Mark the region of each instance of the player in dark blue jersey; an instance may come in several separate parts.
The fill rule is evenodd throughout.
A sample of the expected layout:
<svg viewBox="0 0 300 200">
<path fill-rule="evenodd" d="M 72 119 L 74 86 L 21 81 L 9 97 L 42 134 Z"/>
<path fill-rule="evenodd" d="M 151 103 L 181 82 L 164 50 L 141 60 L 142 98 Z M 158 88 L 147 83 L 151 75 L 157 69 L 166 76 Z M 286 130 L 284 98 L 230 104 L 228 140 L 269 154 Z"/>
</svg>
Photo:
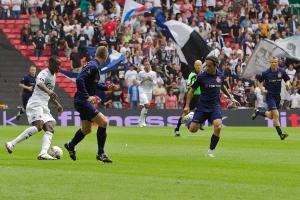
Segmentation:
<svg viewBox="0 0 300 200">
<path fill-rule="evenodd" d="M 91 60 L 82 70 L 76 79 L 77 91 L 74 98 L 74 105 L 76 110 L 80 113 L 81 123 L 81 127 L 75 134 L 72 140 L 64 145 L 66 149 L 67 149 L 72 160 L 76 161 L 76 154 L 75 147 L 79 142 L 83 140 L 85 136 L 91 132 L 91 128 L 92 122 L 98 124 L 97 136 L 98 148 L 98 152 L 96 156 L 96 159 L 106 163 L 110 163 L 113 161 L 105 154 L 104 147 L 106 140 L 106 129 L 108 125 L 108 121 L 105 116 L 96 109 L 93 104 L 97 101 L 96 92 L 97 89 L 104 90 L 116 90 L 117 86 L 113 85 L 107 86 L 98 83 L 100 79 L 100 72 L 101 68 L 105 67 L 104 65 L 108 57 L 108 51 L 105 46 L 98 47 L 96 52 L 95 59 Z"/>
<path fill-rule="evenodd" d="M 258 77 L 258 86 L 266 97 L 266 102 L 268 106 L 268 111 L 261 110 L 257 110 L 253 113 L 252 117 L 253 121 L 257 116 L 258 115 L 269 118 L 269 119 L 273 119 L 273 123 L 281 140 L 284 140 L 287 136 L 288 138 L 288 134 L 282 132 L 281 128 L 280 127 L 279 117 L 279 113 L 278 111 L 281 99 L 280 92 L 281 94 L 281 83 L 284 79 L 287 90 L 290 90 L 291 86 L 289 77 L 283 68 L 279 68 L 278 62 L 278 58 L 276 57 L 272 57 L 271 60 L 271 67 L 267 70 L 263 72 L 261 76 Z"/>
<path fill-rule="evenodd" d="M 23 89 L 22 94 L 22 106 L 21 106 L 19 111 L 17 115 L 16 114 L 16 119 L 19 120 L 21 116 L 25 111 L 27 103 L 29 99 L 32 95 L 34 87 L 36 83 L 36 68 L 33 64 L 29 69 L 29 74 L 23 77 L 19 84 L 19 87 Z"/>
<path fill-rule="evenodd" d="M 222 72 L 217 69 L 217 67 L 219 64 L 217 57 L 213 56 L 207 57 L 205 62 L 206 66 L 206 70 L 199 74 L 198 73 L 197 79 L 192 86 L 188 94 L 185 107 L 184 112 L 188 113 L 190 109 L 190 103 L 194 95 L 194 91 L 200 86 L 201 92 L 197 105 L 196 109 L 188 127 L 190 132 L 194 133 L 198 131 L 201 125 L 207 120 L 214 125 L 214 132 L 211 138 L 210 147 L 208 151 L 208 156 L 214 158 L 213 151 L 216 147 L 219 140 L 221 127 L 222 125 L 222 120 L 220 104 L 220 88 L 224 93 L 225 95 L 229 97 L 232 102 L 238 105 L 240 104 L 229 94 L 226 88 L 223 84 L 224 80 Z"/>
</svg>

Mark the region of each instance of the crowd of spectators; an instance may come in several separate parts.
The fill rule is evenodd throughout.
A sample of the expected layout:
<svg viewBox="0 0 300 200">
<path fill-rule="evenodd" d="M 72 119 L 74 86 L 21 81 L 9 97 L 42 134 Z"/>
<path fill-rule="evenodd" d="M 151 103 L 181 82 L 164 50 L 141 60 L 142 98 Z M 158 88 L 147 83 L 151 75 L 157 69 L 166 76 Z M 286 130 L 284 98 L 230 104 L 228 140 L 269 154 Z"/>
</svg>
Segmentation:
<svg viewBox="0 0 300 200">
<path fill-rule="evenodd" d="M 137 0 L 140 4 L 145 4 L 154 8 L 151 13 L 146 13 L 140 16 L 132 16 L 129 21 L 122 24 L 120 20 L 125 0 L 97 0 L 93 1 L 83 0 L 1 0 L 1 12 L 2 19 L 13 18 L 18 19 L 21 13 L 30 15 L 30 23 L 24 25 L 21 31 L 21 41 L 28 45 L 33 44 L 35 48 L 35 56 L 42 56 L 46 46 L 50 46 L 51 54 L 62 54 L 71 60 L 71 69 L 76 72 L 80 71 L 80 67 L 90 59 L 85 46 L 91 46 L 106 45 L 124 54 L 126 58 L 124 65 L 120 66 L 119 71 L 109 74 L 108 80 L 120 84 L 122 90 L 112 93 L 109 101 L 114 108 L 122 108 L 123 102 L 127 101 L 132 109 L 138 105 L 139 96 L 137 78 L 138 72 L 143 69 L 143 60 L 149 59 L 153 69 L 157 74 L 157 84 L 154 89 L 154 102 L 157 109 L 173 109 L 180 108 L 184 102 L 184 97 L 187 90 L 185 77 L 182 77 L 180 60 L 172 41 L 162 35 L 161 30 L 155 25 L 155 14 L 157 10 L 161 9 L 167 19 L 174 19 L 187 24 L 197 31 L 213 50 L 214 55 L 220 59 L 220 67 L 224 72 L 226 84 L 243 107 L 259 107 L 260 92 L 255 83 L 255 79 L 243 79 L 242 73 L 257 43 L 264 38 L 275 40 L 295 35 L 300 35 L 299 15 L 292 13 L 287 0 L 160 0 Z M 300 63 L 287 59 L 280 59 L 280 67 L 285 67 L 294 88 L 290 92 L 283 90 L 283 100 L 282 105 L 286 108 L 293 108 L 300 107 Z M 226 109 L 233 105 L 222 95 L 220 99 L 222 108 Z"/>
</svg>

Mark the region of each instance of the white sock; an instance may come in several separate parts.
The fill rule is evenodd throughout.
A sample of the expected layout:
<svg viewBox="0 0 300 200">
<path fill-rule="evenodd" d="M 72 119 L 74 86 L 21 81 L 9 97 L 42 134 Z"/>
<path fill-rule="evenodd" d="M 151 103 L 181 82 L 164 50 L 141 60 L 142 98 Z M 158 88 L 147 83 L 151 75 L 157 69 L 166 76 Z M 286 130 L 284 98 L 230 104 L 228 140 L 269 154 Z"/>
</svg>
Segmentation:
<svg viewBox="0 0 300 200">
<path fill-rule="evenodd" d="M 144 107 L 145 108 L 142 108 L 140 115 L 140 123 L 145 123 L 145 119 L 147 115 L 148 109 Z"/>
<path fill-rule="evenodd" d="M 18 143 L 19 143 L 27 139 L 31 136 L 38 132 L 38 131 L 37 127 L 33 126 L 28 128 L 24 131 L 18 136 L 13 140 L 10 143 L 14 146 Z"/>
<path fill-rule="evenodd" d="M 42 148 L 40 154 L 41 156 L 41 154 L 45 154 L 49 151 L 48 150 L 50 147 L 53 135 L 54 134 L 48 131 L 46 131 L 43 136 L 42 139 Z"/>
</svg>

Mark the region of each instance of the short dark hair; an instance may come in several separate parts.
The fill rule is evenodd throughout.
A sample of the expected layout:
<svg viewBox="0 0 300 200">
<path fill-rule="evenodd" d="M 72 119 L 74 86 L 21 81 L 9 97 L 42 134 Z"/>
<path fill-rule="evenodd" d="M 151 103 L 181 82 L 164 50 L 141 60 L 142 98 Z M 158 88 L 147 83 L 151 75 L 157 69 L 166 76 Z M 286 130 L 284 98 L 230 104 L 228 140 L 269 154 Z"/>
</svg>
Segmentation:
<svg viewBox="0 0 300 200">
<path fill-rule="evenodd" d="M 209 56 L 205 58 L 207 59 L 205 60 L 209 60 L 213 62 L 215 66 L 218 66 L 219 65 L 219 61 L 217 57 L 215 56 Z"/>
<path fill-rule="evenodd" d="M 51 57 L 50 55 L 49 62 L 49 66 L 59 66 L 60 64 L 60 60 L 58 56 L 54 55 L 52 55 Z"/>
</svg>

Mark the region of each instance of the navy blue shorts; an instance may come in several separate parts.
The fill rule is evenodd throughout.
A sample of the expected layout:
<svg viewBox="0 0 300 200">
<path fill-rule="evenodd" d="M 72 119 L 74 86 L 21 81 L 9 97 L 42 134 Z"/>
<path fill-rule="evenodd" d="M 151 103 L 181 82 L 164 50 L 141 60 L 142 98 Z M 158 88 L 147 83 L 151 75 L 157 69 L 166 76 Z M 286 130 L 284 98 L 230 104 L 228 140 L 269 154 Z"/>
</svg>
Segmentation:
<svg viewBox="0 0 300 200">
<path fill-rule="evenodd" d="M 194 114 L 192 122 L 198 123 L 199 124 L 203 124 L 207 119 L 208 121 L 208 122 L 212 124 L 214 120 L 219 119 L 223 120 L 222 119 L 221 110 L 218 108 L 213 111 L 211 112 L 205 112 L 197 109 Z"/>
<path fill-rule="evenodd" d="M 271 110 L 275 110 L 279 109 L 281 99 L 280 95 L 274 95 L 267 93 L 266 98 L 266 102 L 268 106 L 268 109 Z"/>
<path fill-rule="evenodd" d="M 22 95 L 22 100 L 23 108 L 26 109 L 27 104 L 31 96 L 27 95 Z"/>
<path fill-rule="evenodd" d="M 76 102 L 75 100 L 74 104 L 76 111 L 78 111 L 80 114 L 80 119 L 82 120 L 86 120 L 91 121 L 91 119 L 95 117 L 99 112 L 91 103 L 87 102 Z"/>
</svg>

